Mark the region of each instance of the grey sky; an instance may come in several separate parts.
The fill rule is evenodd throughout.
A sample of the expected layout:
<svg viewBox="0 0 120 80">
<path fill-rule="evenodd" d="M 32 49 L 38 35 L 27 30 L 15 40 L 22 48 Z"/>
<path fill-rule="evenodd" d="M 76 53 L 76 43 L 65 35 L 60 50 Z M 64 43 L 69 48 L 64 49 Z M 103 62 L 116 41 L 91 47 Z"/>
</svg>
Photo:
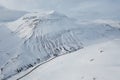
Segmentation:
<svg viewBox="0 0 120 80">
<path fill-rule="evenodd" d="M 105 4 L 109 6 L 118 5 L 119 5 L 120 1 L 120 0 L 0 0 L 0 4 L 8 8 L 17 9 L 22 9 L 24 10 L 28 9 L 26 10 L 30 9 L 28 10 L 33 9 L 39 9 L 40 8 L 47 9 L 54 8 L 52 9 L 57 8 L 62 8 L 60 7 L 68 8 L 71 7 L 69 8 L 75 7 L 79 5 L 79 7 L 81 7 L 88 6 L 88 7 L 92 5 L 94 5 L 100 3 L 102 8 L 102 4 Z"/>
<path fill-rule="evenodd" d="M 89 17 L 95 14 L 98 16 L 102 16 L 103 14 L 103 16 L 114 17 L 118 17 L 120 10 L 120 0 L 0 0 L 0 4 L 8 8 L 13 9 L 22 10 L 26 10 L 31 11 L 36 9 L 49 10 L 54 10 L 64 13 L 74 15 L 72 14 L 83 16 L 81 15 L 85 16 L 89 16 Z"/>
</svg>

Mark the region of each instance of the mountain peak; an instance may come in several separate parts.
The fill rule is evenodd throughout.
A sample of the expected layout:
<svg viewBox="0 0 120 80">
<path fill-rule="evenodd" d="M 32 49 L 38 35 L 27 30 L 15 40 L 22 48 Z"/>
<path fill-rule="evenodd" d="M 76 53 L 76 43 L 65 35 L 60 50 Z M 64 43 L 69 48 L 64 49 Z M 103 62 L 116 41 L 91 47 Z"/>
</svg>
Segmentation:
<svg viewBox="0 0 120 80">
<path fill-rule="evenodd" d="M 52 11 L 46 12 L 37 12 L 29 13 L 25 15 L 16 21 L 9 24 L 9 28 L 14 32 L 19 34 L 18 35 L 22 38 L 26 38 L 25 37 L 29 38 L 36 30 L 37 32 L 37 34 L 42 35 L 46 35 L 46 34 L 60 31 L 75 27 L 76 26 L 73 19 L 70 18 L 65 15 L 60 13 L 53 10 Z M 61 25 L 61 27 L 58 26 Z"/>
<path fill-rule="evenodd" d="M 48 11 L 38 12 L 29 13 L 23 16 L 21 19 L 25 20 L 38 18 L 41 19 L 56 19 L 67 18 L 67 16 L 65 16 L 65 15 L 53 10 L 52 11 Z"/>
</svg>

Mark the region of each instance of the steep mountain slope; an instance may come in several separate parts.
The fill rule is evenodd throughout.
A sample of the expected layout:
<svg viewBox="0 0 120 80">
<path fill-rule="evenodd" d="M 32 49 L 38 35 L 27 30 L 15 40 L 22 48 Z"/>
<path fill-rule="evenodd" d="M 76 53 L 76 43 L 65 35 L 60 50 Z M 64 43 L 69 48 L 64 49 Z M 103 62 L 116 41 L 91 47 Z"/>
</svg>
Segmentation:
<svg viewBox="0 0 120 80">
<path fill-rule="evenodd" d="M 5 22 L 12 21 L 16 20 L 28 12 L 23 11 L 11 10 L 4 7 L 0 5 L 0 22 Z"/>
<path fill-rule="evenodd" d="M 22 71 L 26 70 L 31 67 L 32 67 L 37 64 L 47 60 L 53 57 L 57 57 L 59 55 L 72 52 L 80 49 L 91 44 L 94 44 L 114 39 L 120 37 L 120 31 L 118 27 L 112 26 L 109 24 L 87 23 L 89 24 L 79 24 L 79 25 L 75 23 L 75 19 L 72 19 L 64 15 L 54 11 L 52 11 L 43 13 L 38 12 L 27 14 L 19 19 L 17 21 L 5 24 L 1 24 L 0 29 L 0 40 L 1 38 L 0 46 L 1 53 L 0 51 L 0 59 L 2 59 L 0 62 L 0 78 L 4 80 Z"/>
<path fill-rule="evenodd" d="M 41 66 L 28 75 L 24 77 L 21 79 L 19 80 L 119 80 L 120 78 L 119 74 L 120 72 L 120 55 L 119 51 L 120 47 L 120 39 L 116 39 L 118 40 L 111 40 L 107 42 L 103 42 L 101 43 L 89 46 L 86 47 L 82 49 L 67 55 L 61 56 Z M 18 75 L 17 76 L 10 79 L 8 80 L 16 80 L 18 78 L 22 76 Z M 25 75 L 23 74 L 22 74 L 20 75 Z"/>
</svg>

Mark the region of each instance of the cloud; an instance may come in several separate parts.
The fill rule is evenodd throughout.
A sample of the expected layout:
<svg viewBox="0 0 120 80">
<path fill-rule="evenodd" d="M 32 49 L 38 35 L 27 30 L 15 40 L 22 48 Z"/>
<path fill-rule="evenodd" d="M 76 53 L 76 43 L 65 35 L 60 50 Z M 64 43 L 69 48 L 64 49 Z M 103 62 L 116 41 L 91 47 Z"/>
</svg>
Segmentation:
<svg viewBox="0 0 120 80">
<path fill-rule="evenodd" d="M 75 4 L 79 3 L 79 0 L 4 0 L 0 0 L 0 4 L 8 8 L 17 9 L 24 9 L 24 10 L 28 9 L 26 10 L 30 9 L 34 9 L 38 8 L 39 10 L 39 8 L 46 9 L 58 7 L 57 8 L 64 6 L 65 7 L 69 7 Z M 82 0 L 80 0 L 80 1 L 84 1 Z"/>
<path fill-rule="evenodd" d="M 68 9 L 68 10 L 72 8 L 76 8 L 77 7 L 83 9 L 81 8 L 85 9 L 84 8 L 86 9 L 92 6 L 97 6 L 97 5 L 101 7 L 104 6 L 112 6 L 113 8 L 113 5 L 119 5 L 120 1 L 118 0 L 0 0 L 0 4 L 8 8 L 15 9 L 29 10 L 36 9 L 60 9 L 60 8 L 64 9 Z"/>
<path fill-rule="evenodd" d="M 13 9 L 20 10 L 24 10 L 31 11 L 36 9 L 49 10 L 55 10 L 66 14 L 73 15 L 73 14 L 84 17 L 89 17 L 93 15 L 95 15 L 99 17 L 99 16 L 112 17 L 118 17 L 119 14 L 118 14 L 120 10 L 120 0 L 0 0 L 0 4 L 8 8 Z"/>
<path fill-rule="evenodd" d="M 28 12 L 21 11 L 11 10 L 6 8 L 2 6 L 0 6 L 0 23 L 3 22 L 13 21 L 19 18 L 25 14 Z"/>
</svg>

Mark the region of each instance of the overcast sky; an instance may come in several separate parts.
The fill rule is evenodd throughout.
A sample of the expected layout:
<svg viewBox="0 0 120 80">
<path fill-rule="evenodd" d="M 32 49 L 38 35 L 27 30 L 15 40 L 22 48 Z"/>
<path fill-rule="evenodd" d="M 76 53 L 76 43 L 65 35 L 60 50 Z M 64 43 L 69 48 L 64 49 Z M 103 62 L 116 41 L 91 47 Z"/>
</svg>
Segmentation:
<svg viewBox="0 0 120 80">
<path fill-rule="evenodd" d="M 0 5 L 2 5 L 8 8 L 12 9 L 21 10 L 25 10 L 30 11 L 39 9 L 46 10 L 54 10 L 64 13 L 74 14 L 80 16 L 87 16 L 91 17 L 89 16 L 96 14 L 96 16 L 101 16 L 114 17 L 114 18 L 119 17 L 118 14 L 119 16 L 120 8 L 120 0 L 0 0 Z"/>
<path fill-rule="evenodd" d="M 87 7 L 86 6 L 88 7 L 92 5 L 94 6 L 94 5 L 98 6 L 97 5 L 101 4 L 101 8 L 102 6 L 102 4 L 106 4 L 108 7 L 108 5 L 111 6 L 117 5 L 115 6 L 119 5 L 120 1 L 120 0 L 0 0 L 0 4 L 9 8 L 16 9 L 24 9 L 22 10 L 31 9 L 35 9 L 42 8 L 46 9 L 47 7 L 47 9 L 51 8 L 55 9 L 53 8 L 59 8 L 63 7 L 68 8 L 74 7 L 79 5 L 81 7 L 85 7 L 83 6 Z"/>
</svg>

